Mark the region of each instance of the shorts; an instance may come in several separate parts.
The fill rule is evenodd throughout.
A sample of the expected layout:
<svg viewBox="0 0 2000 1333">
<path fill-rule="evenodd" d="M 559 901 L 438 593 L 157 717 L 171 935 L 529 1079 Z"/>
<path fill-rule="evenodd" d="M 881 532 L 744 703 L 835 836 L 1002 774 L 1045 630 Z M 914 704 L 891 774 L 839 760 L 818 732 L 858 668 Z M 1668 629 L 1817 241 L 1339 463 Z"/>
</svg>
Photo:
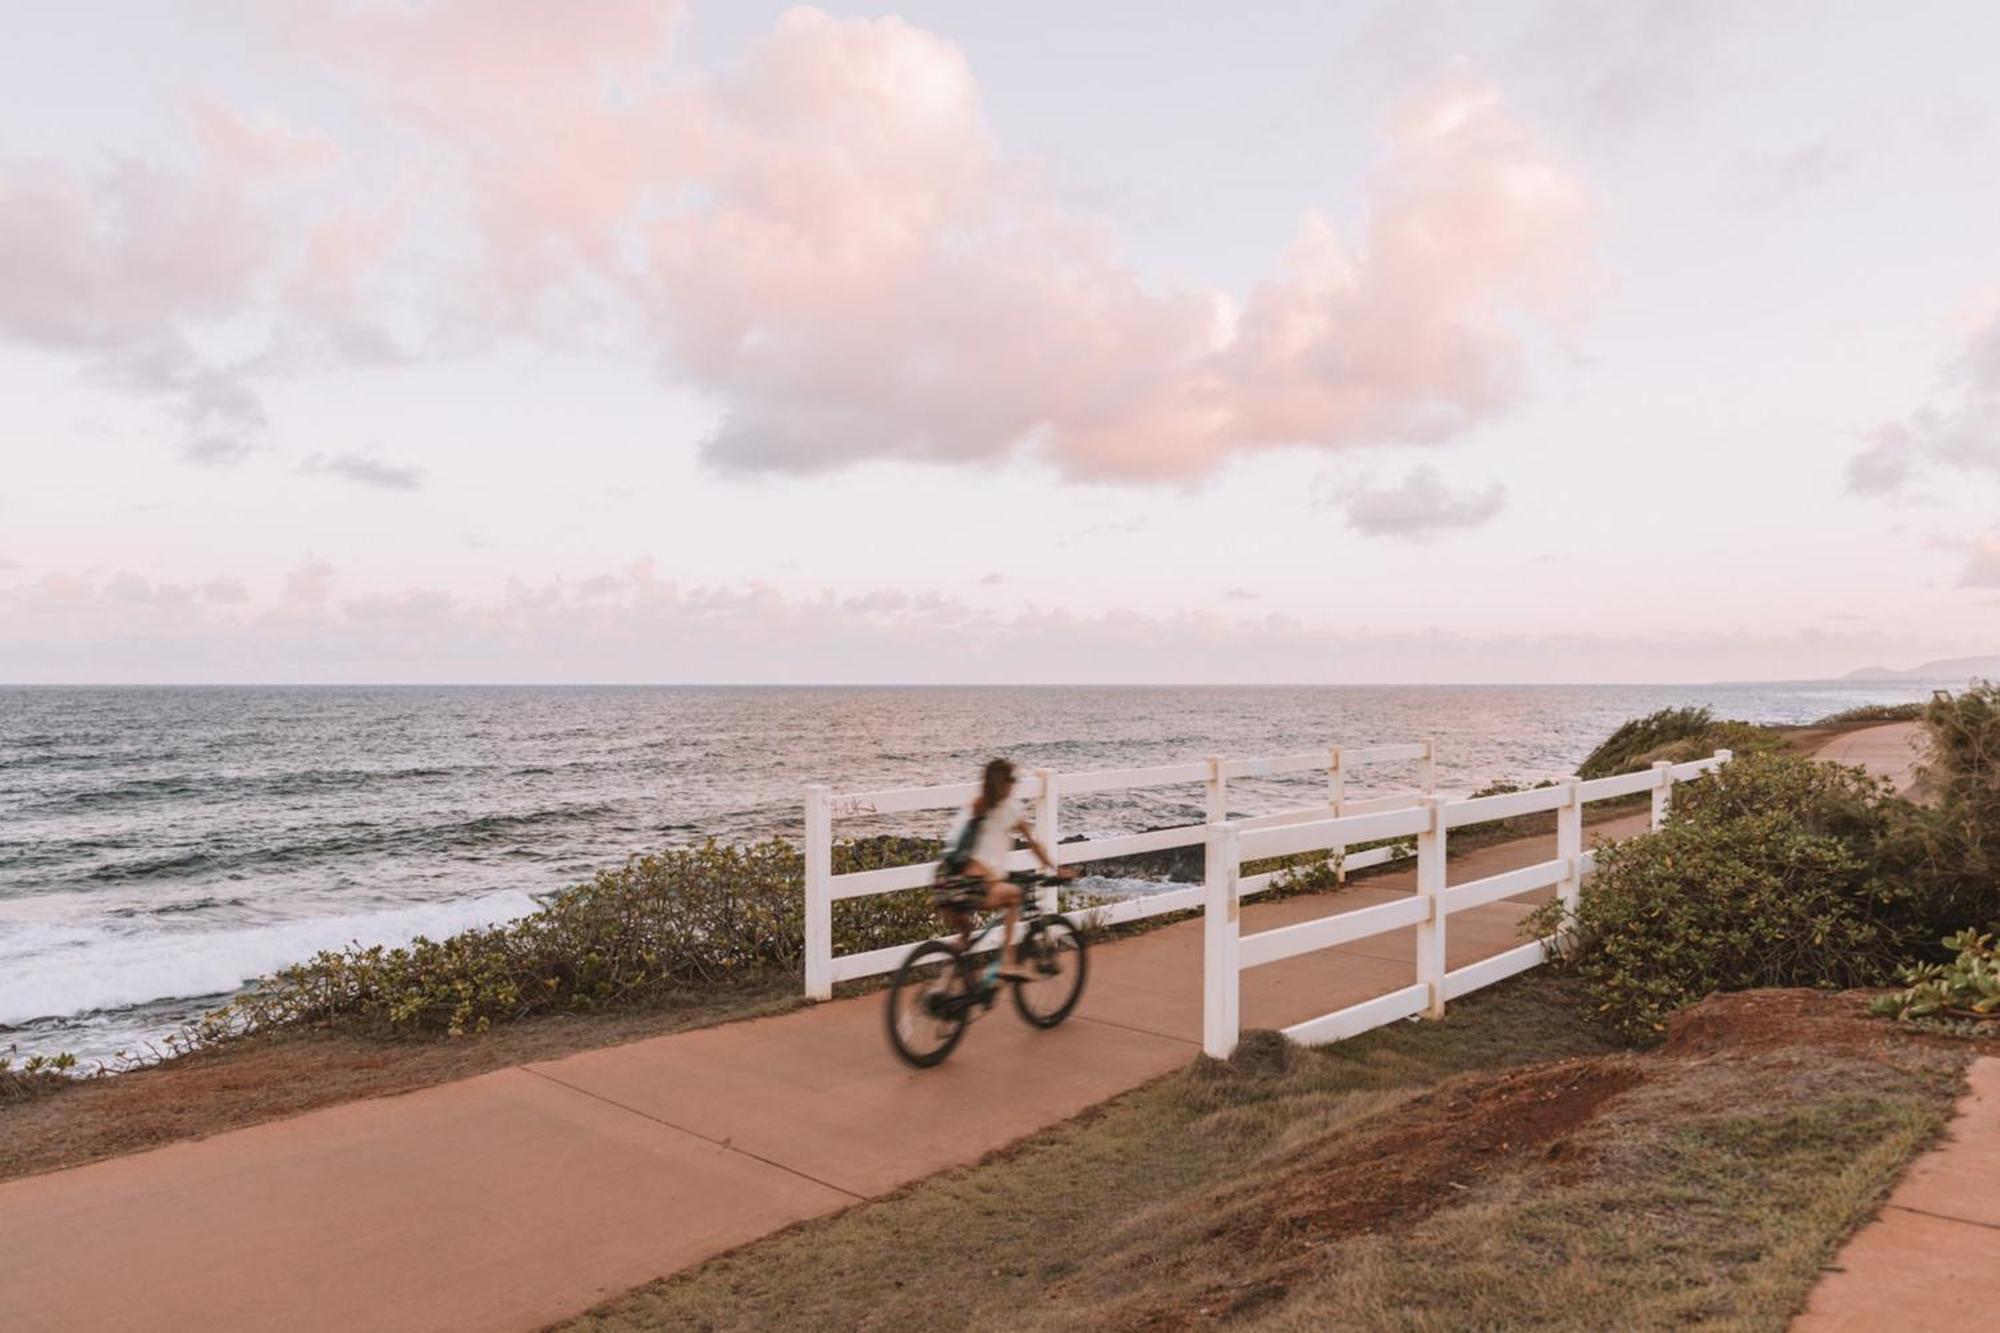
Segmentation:
<svg viewBox="0 0 2000 1333">
<path fill-rule="evenodd" d="M 948 912 L 970 912 L 983 910 L 989 886 L 984 879 L 958 874 L 941 875 L 932 887 L 933 903 L 938 910 Z"/>
</svg>

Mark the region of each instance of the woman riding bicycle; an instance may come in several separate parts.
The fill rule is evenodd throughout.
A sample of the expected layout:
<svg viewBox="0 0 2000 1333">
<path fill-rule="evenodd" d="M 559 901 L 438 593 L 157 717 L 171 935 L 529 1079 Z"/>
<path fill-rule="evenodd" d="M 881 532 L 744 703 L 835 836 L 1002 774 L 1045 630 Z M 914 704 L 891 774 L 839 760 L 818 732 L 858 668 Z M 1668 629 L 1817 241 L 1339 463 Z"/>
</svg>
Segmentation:
<svg viewBox="0 0 2000 1333">
<path fill-rule="evenodd" d="M 949 902 L 940 897 L 941 908 L 958 910 L 963 935 L 966 907 L 1005 911 L 1000 979 L 1011 981 L 1033 980 L 1018 962 L 1016 936 L 1023 894 L 1021 887 L 1008 880 L 1005 866 L 1017 837 L 1024 841 L 1043 865 L 1063 878 L 1073 878 L 1073 872 L 1058 867 L 1047 850 L 1033 836 L 1028 816 L 1014 796 L 1016 772 L 1010 760 L 995 758 L 984 767 L 979 794 L 962 814 L 947 839 L 943 868 L 946 874 L 983 883 L 983 895 L 953 894 Z"/>
</svg>

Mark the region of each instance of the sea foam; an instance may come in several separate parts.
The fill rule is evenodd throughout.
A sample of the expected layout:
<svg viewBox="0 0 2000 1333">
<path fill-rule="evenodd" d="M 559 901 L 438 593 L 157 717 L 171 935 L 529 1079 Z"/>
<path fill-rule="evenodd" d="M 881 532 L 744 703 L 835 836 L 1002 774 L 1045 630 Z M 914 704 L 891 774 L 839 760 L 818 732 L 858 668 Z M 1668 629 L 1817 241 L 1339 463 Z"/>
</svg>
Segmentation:
<svg viewBox="0 0 2000 1333">
<path fill-rule="evenodd" d="M 0 927 L 0 1025 L 15 1026 L 37 1019 L 125 1008 L 166 1000 L 233 993 L 251 979 L 350 943 L 400 945 L 420 935 L 436 938 L 466 929 L 514 920 L 536 909 L 536 899 L 521 891 L 503 892 L 364 913 L 215 928 L 161 931 L 155 926 L 31 924 Z"/>
</svg>

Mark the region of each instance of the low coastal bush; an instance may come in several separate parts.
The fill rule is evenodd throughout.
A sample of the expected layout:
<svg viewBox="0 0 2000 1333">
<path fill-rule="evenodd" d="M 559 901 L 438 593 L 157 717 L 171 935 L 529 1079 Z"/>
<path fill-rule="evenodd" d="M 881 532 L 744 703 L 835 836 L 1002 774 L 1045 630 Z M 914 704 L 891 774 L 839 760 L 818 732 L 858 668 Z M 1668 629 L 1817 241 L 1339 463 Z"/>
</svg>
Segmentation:
<svg viewBox="0 0 2000 1333">
<path fill-rule="evenodd" d="M 1602 848 L 1576 918 L 1569 956 L 1600 1016 L 1626 1039 L 1644 1041 L 1661 1035 L 1670 1012 L 1714 992 L 1766 986 L 1847 987 L 1887 983 L 1931 925 L 1920 888 L 1884 858 L 1900 809 L 1879 783 L 1861 773 L 1789 755 L 1749 755 L 1703 780 L 1677 788 L 1670 822 L 1659 833 Z M 1549 904 L 1531 917 L 1531 928 L 1547 937 L 1563 923 L 1560 904 Z"/>
<path fill-rule="evenodd" d="M 1939 693 L 1925 706 L 1924 721 L 1929 743 L 1925 780 L 1931 794 L 1920 818 L 1912 822 L 1903 852 L 1925 879 L 1937 904 L 1935 937 L 1962 927 L 1993 928 L 2000 925 L 2000 686 L 1983 681 L 1956 693 Z"/>
<path fill-rule="evenodd" d="M 0 1055 L 0 1105 L 27 1101 L 66 1089 L 73 1084 L 72 1074 L 77 1062 L 73 1055 L 66 1053 L 51 1055 L 30 1055 L 16 1064 L 16 1055 Z"/>
<path fill-rule="evenodd" d="M 262 980 L 202 1021 L 189 1040 L 197 1046 L 249 1031 L 284 1025 L 339 1022 L 382 1033 L 463 1035 L 540 1012 L 590 1010 L 676 989 L 720 987 L 799 971 L 803 946 L 803 856 L 798 846 L 781 838 L 743 846 L 710 842 L 638 858 L 553 897 L 543 908 L 516 921 L 396 948 L 354 946 L 321 954 Z M 835 951 L 845 953 L 908 942 L 933 931 L 937 924 L 927 889 L 836 902 L 833 919 Z M 938 853 L 935 841 L 873 837 L 835 845 L 835 872 L 843 873 L 931 859 Z"/>
<path fill-rule="evenodd" d="M 1787 745 L 1780 733 L 1746 722 L 1716 719 L 1707 707 L 1666 708 L 1623 724 L 1593 750 L 1577 768 L 1578 777 L 1593 779 L 1636 771 L 1662 760 L 1679 763 L 1707 756 L 1722 748 L 1740 755 L 1780 751 Z"/>
<path fill-rule="evenodd" d="M 1578 767 L 1578 776 L 1587 779 L 1616 775 L 1645 766 L 1647 756 L 1664 745 L 1699 737 L 1715 722 L 1712 711 L 1705 706 L 1662 709 L 1643 717 L 1628 720 L 1590 752 Z"/>
<path fill-rule="evenodd" d="M 1942 941 L 1946 947 L 1955 951 L 1950 963 L 1919 963 L 1902 970 L 1901 979 L 1908 988 L 1879 998 L 1871 1003 L 1869 1012 L 1906 1021 L 1957 1022 L 1979 1025 L 2000 1023 L 2000 952 L 1994 948 L 1994 936 L 1967 929 Z"/>
<path fill-rule="evenodd" d="M 1902 800 L 1862 772 L 1774 752 L 1752 754 L 1700 781 L 1676 788 L 1667 828 L 1656 834 L 1602 849 L 1565 949 L 1603 1017 L 1629 1039 L 1644 1040 L 1660 1032 L 1670 1011 L 1714 991 L 1758 986 L 1884 986 L 1900 975 L 1909 988 L 1889 1009 L 1918 1017 L 1967 1009 L 1995 981 L 1983 934 L 2000 926 L 2000 688 L 1983 682 L 1957 693 L 1939 693 L 1922 710 L 1929 739 L 1928 797 L 1921 806 Z M 1629 723 L 1637 744 L 1695 725 L 1685 716 L 1648 728 Z M 1531 917 L 1532 929 L 1551 937 L 1563 923 L 1559 906 L 1549 905 Z"/>
</svg>

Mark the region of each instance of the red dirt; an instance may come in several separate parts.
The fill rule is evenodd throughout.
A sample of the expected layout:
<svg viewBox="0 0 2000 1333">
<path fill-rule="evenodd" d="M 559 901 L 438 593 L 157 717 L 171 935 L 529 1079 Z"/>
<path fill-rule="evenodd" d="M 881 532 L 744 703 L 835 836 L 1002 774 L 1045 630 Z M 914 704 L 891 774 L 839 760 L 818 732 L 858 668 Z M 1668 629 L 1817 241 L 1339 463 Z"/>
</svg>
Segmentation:
<svg viewBox="0 0 2000 1333">
<path fill-rule="evenodd" d="M 1130 1326 L 1150 1331 L 1187 1328 L 1243 1317 L 1286 1299 L 1291 1285 L 1313 1270 L 1321 1246 L 1363 1233 L 1392 1233 L 1457 1204 L 1488 1177 L 1524 1166 L 1553 1164 L 1560 1177 L 1586 1173 L 1595 1159 L 1590 1131 L 1609 1102 L 1643 1082 L 1670 1096 L 1622 1114 L 1652 1119 L 1674 1104 L 1674 1093 L 1702 1100 L 1701 1068 L 1749 1061 L 1775 1067 L 1858 1059 L 1894 1064 L 1896 1048 L 1950 1046 L 1963 1052 L 1987 1044 L 1924 1034 L 1865 1014 L 1872 993 L 1786 989 L 1715 995 L 1675 1015 L 1664 1046 L 1655 1052 L 1574 1060 L 1464 1076 L 1317 1145 L 1277 1182 L 1223 1201 L 1224 1222 L 1211 1234 L 1231 1253 L 1259 1256 L 1255 1277 L 1204 1291 L 1195 1307 L 1150 1310 Z"/>
<path fill-rule="evenodd" d="M 1671 1016 L 1662 1053 L 1680 1057 L 1779 1049 L 1878 1053 L 1902 1045 L 1943 1043 L 1956 1049 L 2000 1053 L 2000 1040 L 1950 1036 L 1917 1029 L 1866 1014 L 1867 1003 L 1883 992 L 1854 990 L 1837 992 L 1792 988 L 1715 994 Z"/>
<path fill-rule="evenodd" d="M 1639 1066 L 1628 1058 L 1565 1061 L 1455 1080 L 1388 1113 L 1394 1126 L 1369 1138 L 1363 1153 L 1344 1143 L 1315 1167 L 1292 1175 L 1278 1194 L 1266 1196 L 1243 1228 L 1242 1243 L 1265 1251 L 1403 1225 L 1446 1206 L 1473 1181 L 1526 1159 L 1559 1160 L 1574 1151 L 1570 1136 L 1592 1120 L 1604 1103 L 1641 1081 Z"/>
<path fill-rule="evenodd" d="M 1720 1052 L 1805 1046 L 1860 1050 L 1907 1038 L 1906 1034 L 1883 1020 L 1871 1018 L 1864 1012 L 1873 992 L 1831 992 L 1794 988 L 1716 994 L 1671 1016 L 1662 1050 L 1668 1055 L 1695 1056 Z"/>
<path fill-rule="evenodd" d="M 1588 1160 L 1572 1141 L 1608 1101 L 1643 1081 L 1639 1061 L 1629 1056 L 1564 1061 L 1457 1078 L 1362 1125 L 1359 1137 L 1344 1133 L 1320 1145 L 1313 1161 L 1303 1162 L 1276 1184 L 1223 1202 L 1229 1219 L 1210 1234 L 1230 1252 L 1260 1257 L 1262 1270 L 1253 1281 L 1207 1290 L 1195 1307 L 1150 1310 L 1125 1327 L 1156 1333 L 1240 1318 L 1285 1299 L 1291 1284 L 1312 1269 L 1320 1246 L 1346 1236 L 1395 1229 L 1451 1206 L 1485 1176 L 1531 1162 L 1577 1163 Z"/>
</svg>

